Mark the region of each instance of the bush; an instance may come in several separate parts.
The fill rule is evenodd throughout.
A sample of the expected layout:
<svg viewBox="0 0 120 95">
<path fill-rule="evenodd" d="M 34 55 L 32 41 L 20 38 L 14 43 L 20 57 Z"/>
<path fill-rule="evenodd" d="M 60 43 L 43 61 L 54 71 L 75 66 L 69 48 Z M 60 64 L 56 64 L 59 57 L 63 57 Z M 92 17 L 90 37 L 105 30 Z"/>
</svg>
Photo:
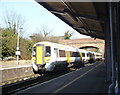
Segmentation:
<svg viewBox="0 0 120 95">
<path fill-rule="evenodd" d="M 2 29 L 0 27 L 0 31 L 2 35 L 2 37 L 0 37 L 0 41 L 2 42 L 0 48 L 2 52 L 1 54 L 3 55 L 0 56 L 2 60 L 5 58 L 9 58 L 10 56 L 15 57 L 16 55 L 15 56 L 17 41 L 17 35 L 15 31 L 14 30 Z M 32 44 L 30 40 L 22 38 L 21 36 L 20 39 L 20 48 L 21 54 L 20 58 L 23 59 L 31 59 L 31 52 Z"/>
</svg>

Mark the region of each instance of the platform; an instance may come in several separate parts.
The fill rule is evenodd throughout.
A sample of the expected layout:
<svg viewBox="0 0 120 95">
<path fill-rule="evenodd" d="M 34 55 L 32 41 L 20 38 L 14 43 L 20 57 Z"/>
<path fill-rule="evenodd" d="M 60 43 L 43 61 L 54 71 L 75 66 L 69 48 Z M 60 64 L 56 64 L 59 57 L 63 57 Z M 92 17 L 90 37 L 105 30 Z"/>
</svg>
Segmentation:
<svg viewBox="0 0 120 95">
<path fill-rule="evenodd" d="M 8 61 L 0 61 L 0 70 L 9 69 L 17 68 L 28 67 L 32 66 L 32 60 L 19 60 L 19 64 L 17 64 L 16 60 L 12 60 Z"/>
<path fill-rule="evenodd" d="M 31 62 L 29 61 L 25 62 L 27 61 L 21 61 L 21 63 L 20 64 L 16 64 L 16 62 L 14 61 L 8 61 L 1 63 L 0 72 L 1 76 L 0 87 L 1 85 L 10 84 L 12 80 L 12 82 L 12 84 L 15 79 L 15 82 L 19 80 L 17 79 L 20 79 L 21 77 L 21 79 L 28 76 L 33 75 L 34 75 Z"/>
<path fill-rule="evenodd" d="M 105 80 L 105 64 L 101 63 L 102 62 L 97 62 L 92 65 L 85 67 L 82 68 L 77 70 L 78 71 L 74 71 L 68 74 L 63 75 L 54 79 L 48 81 L 26 89 L 18 92 L 14 94 L 23 93 L 42 93 L 40 94 L 47 93 L 53 94 L 60 93 L 107 93 L 108 89 L 108 86 Z"/>
</svg>

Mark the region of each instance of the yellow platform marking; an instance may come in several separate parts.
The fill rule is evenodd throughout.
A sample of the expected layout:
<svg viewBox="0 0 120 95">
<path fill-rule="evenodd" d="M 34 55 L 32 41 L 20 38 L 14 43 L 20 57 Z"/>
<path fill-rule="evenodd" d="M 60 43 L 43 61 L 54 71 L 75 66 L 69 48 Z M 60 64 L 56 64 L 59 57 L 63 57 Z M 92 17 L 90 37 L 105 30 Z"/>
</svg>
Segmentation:
<svg viewBox="0 0 120 95">
<path fill-rule="evenodd" d="M 83 77 L 96 68 L 102 64 L 99 64 L 97 65 L 84 73 L 73 80 L 63 86 L 52 92 L 53 93 L 49 95 L 53 95 L 59 92 L 67 87 L 79 79 Z"/>
</svg>

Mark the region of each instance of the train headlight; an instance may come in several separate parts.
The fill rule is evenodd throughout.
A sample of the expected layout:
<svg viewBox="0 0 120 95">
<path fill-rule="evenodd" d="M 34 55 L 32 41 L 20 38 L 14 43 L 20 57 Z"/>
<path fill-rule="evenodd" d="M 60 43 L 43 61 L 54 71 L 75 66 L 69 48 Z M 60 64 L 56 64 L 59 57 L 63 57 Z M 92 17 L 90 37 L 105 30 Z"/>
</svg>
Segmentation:
<svg viewBox="0 0 120 95">
<path fill-rule="evenodd" d="M 45 63 L 50 63 L 51 62 L 51 58 L 49 57 L 45 57 L 44 61 L 45 59 Z"/>
<path fill-rule="evenodd" d="M 32 63 L 35 63 L 36 60 L 35 57 L 32 57 Z"/>
<path fill-rule="evenodd" d="M 46 63 L 50 63 L 50 59 L 48 59 L 47 58 Z"/>
<path fill-rule="evenodd" d="M 35 63 L 35 60 L 32 60 L 32 63 Z"/>
<path fill-rule="evenodd" d="M 32 63 L 32 66 L 35 71 L 38 71 L 38 68 L 36 64 L 34 63 Z"/>
</svg>

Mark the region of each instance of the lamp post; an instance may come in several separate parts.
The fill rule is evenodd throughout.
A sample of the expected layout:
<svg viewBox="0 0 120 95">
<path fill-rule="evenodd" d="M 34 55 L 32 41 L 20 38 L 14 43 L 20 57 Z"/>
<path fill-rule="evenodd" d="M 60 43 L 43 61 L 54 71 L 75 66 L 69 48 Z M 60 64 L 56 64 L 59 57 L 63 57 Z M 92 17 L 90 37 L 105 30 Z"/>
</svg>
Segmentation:
<svg viewBox="0 0 120 95">
<path fill-rule="evenodd" d="M 23 28 L 20 27 L 17 32 L 17 43 L 16 52 L 17 60 L 17 64 L 19 64 L 19 57 L 21 52 L 20 51 L 19 44 L 20 46 L 19 37 L 19 31 L 20 33 Z"/>
</svg>

